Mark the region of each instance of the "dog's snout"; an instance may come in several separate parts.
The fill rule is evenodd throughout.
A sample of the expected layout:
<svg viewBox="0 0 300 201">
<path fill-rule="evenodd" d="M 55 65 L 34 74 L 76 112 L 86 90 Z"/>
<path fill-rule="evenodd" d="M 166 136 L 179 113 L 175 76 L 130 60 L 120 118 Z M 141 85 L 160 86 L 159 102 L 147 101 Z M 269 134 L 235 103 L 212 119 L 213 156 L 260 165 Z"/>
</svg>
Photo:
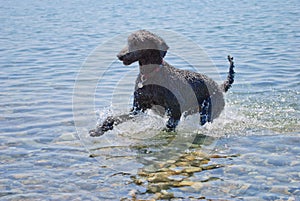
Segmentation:
<svg viewBox="0 0 300 201">
<path fill-rule="evenodd" d="M 125 55 L 124 55 L 120 53 L 117 55 L 118 59 L 122 61 L 123 60 Z"/>
<path fill-rule="evenodd" d="M 124 47 L 117 55 L 118 59 L 122 61 L 123 61 L 125 56 L 128 52 L 128 46 Z"/>
</svg>

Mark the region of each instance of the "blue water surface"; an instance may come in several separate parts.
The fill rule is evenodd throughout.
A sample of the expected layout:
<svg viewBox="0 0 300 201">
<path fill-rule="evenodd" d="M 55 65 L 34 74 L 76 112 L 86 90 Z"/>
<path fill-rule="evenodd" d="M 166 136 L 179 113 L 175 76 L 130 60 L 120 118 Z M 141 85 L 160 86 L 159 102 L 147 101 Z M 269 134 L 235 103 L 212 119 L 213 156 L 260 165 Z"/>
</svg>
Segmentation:
<svg viewBox="0 0 300 201">
<path fill-rule="evenodd" d="M 76 0 L 72 1 L 20 1 L 12 0 L 0 2 L 0 99 L 0 200 L 121 200 L 161 198 L 155 196 L 172 193 L 172 200 L 206 199 L 245 200 L 300 200 L 300 136 L 300 78 L 300 4 L 299 0 L 241 1 L 226 0 L 222 1 L 109 1 Z M 229 53 L 234 56 L 236 67 L 236 81 L 226 96 L 226 107 L 218 122 L 200 133 L 217 138 L 214 148 L 209 151 L 218 155 L 235 156 L 222 158 L 212 157 L 210 163 L 221 164 L 221 168 L 199 172 L 189 176 L 188 181 L 197 182 L 193 187 L 171 186 L 154 194 L 146 181 L 139 185 L 131 179 L 141 176 L 126 172 L 127 168 L 120 167 L 116 169 L 103 162 L 115 151 L 111 146 L 107 158 L 96 159 L 89 156 L 97 145 L 91 138 L 92 145 L 88 145 L 78 136 L 73 117 L 73 92 L 78 73 L 89 55 L 97 48 L 114 37 L 132 32 L 139 29 L 164 30 L 179 34 L 199 45 L 207 54 L 216 67 L 220 79 L 225 80 L 228 66 L 226 58 Z M 115 57 L 95 91 L 95 111 L 101 114 L 111 110 L 111 95 L 115 90 L 111 85 L 124 77 L 129 69 L 137 69 L 137 65 L 125 68 Z M 175 55 L 170 51 L 165 60 L 179 68 L 187 68 L 186 64 Z M 138 170 L 144 166 L 140 163 L 132 163 L 128 168 Z M 126 154 L 119 160 L 130 162 L 135 161 Z M 131 149 L 130 145 L 131 141 L 127 139 L 125 149 Z M 123 46 L 126 42 L 126 38 L 116 42 Z M 124 91 L 131 91 L 130 85 L 124 85 Z M 156 121 L 146 123 L 152 127 L 156 127 Z M 119 93 L 120 98 L 131 99 L 124 94 Z M 96 124 L 96 120 L 87 125 L 87 129 Z M 187 46 L 183 53 L 191 50 Z M 163 38 L 168 42 L 173 38 Z M 202 152 L 201 147 L 195 152 Z M 118 53 L 120 49 L 112 50 Z"/>
</svg>

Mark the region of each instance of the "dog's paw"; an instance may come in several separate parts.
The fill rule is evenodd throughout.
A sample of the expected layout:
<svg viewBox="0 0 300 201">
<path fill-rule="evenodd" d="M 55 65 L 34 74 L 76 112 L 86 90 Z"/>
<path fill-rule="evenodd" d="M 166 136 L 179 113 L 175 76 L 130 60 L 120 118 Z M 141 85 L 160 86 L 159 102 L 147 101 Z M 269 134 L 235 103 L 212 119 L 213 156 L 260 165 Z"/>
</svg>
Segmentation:
<svg viewBox="0 0 300 201">
<path fill-rule="evenodd" d="M 95 129 L 90 130 L 89 133 L 91 137 L 97 137 L 103 135 L 105 132 L 113 129 L 113 125 L 109 124 L 104 124 L 101 126 L 99 126 Z"/>
<path fill-rule="evenodd" d="M 175 127 L 164 127 L 166 128 L 162 129 L 163 132 L 175 132 Z"/>
<path fill-rule="evenodd" d="M 101 129 L 93 129 L 89 131 L 89 135 L 92 137 L 97 137 L 102 135 L 106 132 L 100 128 Z"/>
</svg>

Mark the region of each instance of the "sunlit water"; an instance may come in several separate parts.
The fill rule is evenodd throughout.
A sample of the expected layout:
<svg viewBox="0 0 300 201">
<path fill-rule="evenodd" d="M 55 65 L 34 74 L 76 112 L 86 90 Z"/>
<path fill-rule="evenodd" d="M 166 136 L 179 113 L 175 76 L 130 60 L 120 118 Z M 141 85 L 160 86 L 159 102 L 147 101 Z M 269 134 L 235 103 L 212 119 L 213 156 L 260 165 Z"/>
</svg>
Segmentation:
<svg viewBox="0 0 300 201">
<path fill-rule="evenodd" d="M 98 2 L 77 0 L 71 2 L 49 1 L 9 1 L 0 3 L 0 66 L 0 98 L 0 200 L 111 200 L 152 199 L 192 200 L 197 199 L 254 200 L 300 200 L 300 136 L 300 86 L 300 58 L 300 38 L 299 1 L 227 1 L 177 2 L 160 1 L 142 2 Z M 166 120 L 151 113 L 139 116 L 136 121 L 128 122 L 99 138 L 91 138 L 81 132 L 92 128 L 110 113 L 124 112 L 130 108 L 131 94 L 137 70 L 137 64 L 125 67 L 113 57 L 103 77 L 96 79 L 95 92 L 90 111 L 82 111 L 82 120 L 89 114 L 93 120 L 84 125 L 76 125 L 73 118 L 74 88 L 82 65 L 93 51 L 112 38 L 142 28 L 174 32 L 192 41 L 204 50 L 216 67 L 212 70 L 203 68 L 203 72 L 220 81 L 225 80 L 228 67 L 226 58 L 229 53 L 234 56 L 236 67 L 235 83 L 226 96 L 226 107 L 218 119 L 202 128 L 198 126 L 196 117 L 183 120 L 176 134 L 160 132 Z M 181 56 L 173 53 L 170 45 L 170 51 L 165 60 L 178 68 L 193 69 Z M 121 47 L 125 45 L 126 37 L 114 42 Z M 172 39 L 165 36 L 165 40 L 173 45 Z M 182 52 L 189 53 L 190 48 L 186 47 Z M 112 54 L 117 54 L 119 49 L 112 50 Z"/>
</svg>

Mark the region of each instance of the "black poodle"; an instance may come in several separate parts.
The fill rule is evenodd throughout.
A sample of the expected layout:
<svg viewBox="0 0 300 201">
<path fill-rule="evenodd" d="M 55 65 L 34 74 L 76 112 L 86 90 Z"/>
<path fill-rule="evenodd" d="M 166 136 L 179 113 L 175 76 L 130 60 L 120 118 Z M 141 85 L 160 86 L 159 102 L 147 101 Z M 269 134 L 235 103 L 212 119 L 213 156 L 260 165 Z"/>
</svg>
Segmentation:
<svg viewBox="0 0 300 201">
<path fill-rule="evenodd" d="M 134 118 L 135 115 L 148 109 L 152 109 L 163 115 L 167 115 L 168 119 L 165 131 L 174 131 L 182 115 L 188 115 L 200 112 L 200 124 L 203 125 L 207 122 L 211 122 L 220 115 L 225 105 L 223 93 L 228 91 L 234 81 L 234 70 L 233 57 L 227 56 L 230 64 L 227 80 L 221 85 L 218 84 L 210 78 L 202 74 L 185 70 L 178 69 L 170 65 L 163 59 L 169 48 L 163 39 L 156 35 L 146 30 L 140 30 L 131 34 L 128 38 L 128 45 L 116 56 L 122 61 L 124 65 L 129 65 L 138 60 L 140 72 L 136 80 L 133 105 L 130 113 L 114 117 L 110 116 L 106 118 L 102 125 L 98 125 L 96 129 L 90 131 L 90 136 L 100 136 L 109 130 L 112 130 L 114 125 L 117 125 L 127 120 Z"/>
</svg>

